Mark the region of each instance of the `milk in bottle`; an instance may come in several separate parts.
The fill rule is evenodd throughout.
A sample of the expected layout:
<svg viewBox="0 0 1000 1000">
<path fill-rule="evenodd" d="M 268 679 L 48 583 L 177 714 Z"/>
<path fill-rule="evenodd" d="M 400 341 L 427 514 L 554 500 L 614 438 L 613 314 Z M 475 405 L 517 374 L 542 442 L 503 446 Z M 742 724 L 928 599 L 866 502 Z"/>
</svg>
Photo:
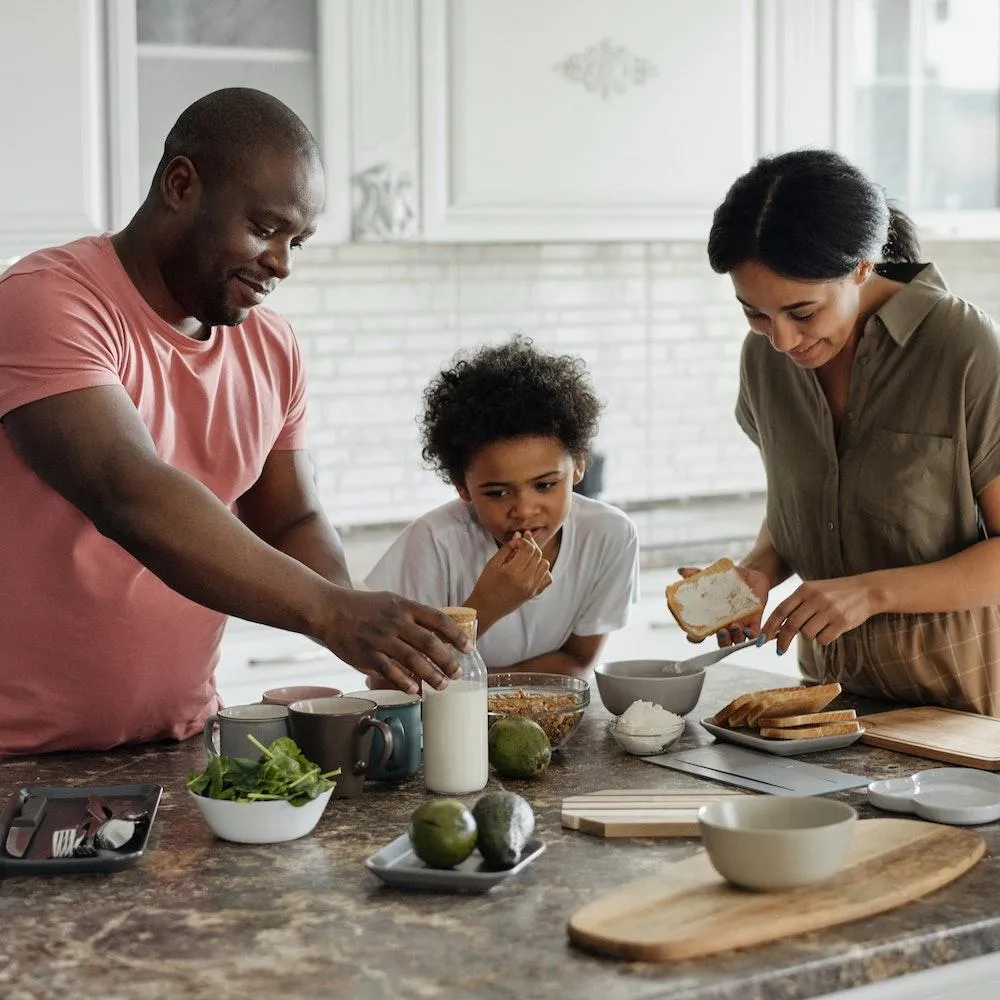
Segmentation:
<svg viewBox="0 0 1000 1000">
<path fill-rule="evenodd" d="M 457 653 L 461 671 L 441 692 L 424 682 L 422 686 L 423 741 L 424 775 L 427 788 L 435 792 L 455 795 L 478 791 L 486 786 L 488 779 L 488 697 L 487 670 L 474 645 L 469 653 Z M 451 607 L 441 609 L 457 623 L 474 643 L 476 638 L 477 614 L 474 608 Z"/>
</svg>

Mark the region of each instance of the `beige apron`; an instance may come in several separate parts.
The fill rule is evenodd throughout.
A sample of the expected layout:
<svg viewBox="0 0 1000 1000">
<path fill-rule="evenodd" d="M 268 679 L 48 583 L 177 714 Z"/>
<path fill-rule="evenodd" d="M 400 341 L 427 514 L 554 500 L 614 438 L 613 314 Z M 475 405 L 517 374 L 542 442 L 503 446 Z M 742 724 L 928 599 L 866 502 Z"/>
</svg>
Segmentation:
<svg viewBox="0 0 1000 1000">
<path fill-rule="evenodd" d="M 879 614 L 825 647 L 800 635 L 797 644 L 800 667 L 805 678 L 821 683 L 839 681 L 847 693 L 924 704 L 942 705 L 986 715 L 1000 716 L 1000 608 L 992 606 L 971 611 L 925 614 Z"/>
</svg>

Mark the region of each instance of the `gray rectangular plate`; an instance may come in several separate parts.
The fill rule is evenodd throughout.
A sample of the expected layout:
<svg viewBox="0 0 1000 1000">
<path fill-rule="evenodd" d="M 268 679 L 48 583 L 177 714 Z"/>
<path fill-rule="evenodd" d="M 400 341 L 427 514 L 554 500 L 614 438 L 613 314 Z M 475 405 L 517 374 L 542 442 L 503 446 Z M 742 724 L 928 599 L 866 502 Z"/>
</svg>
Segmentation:
<svg viewBox="0 0 1000 1000">
<path fill-rule="evenodd" d="M 21 788 L 10 797 L 0 816 L 0 875 L 8 876 L 42 874 L 106 873 L 118 871 L 135 864 L 145 851 L 163 790 L 162 786 L 151 783 L 136 783 L 116 786 L 31 786 Z M 77 826 L 86 816 L 87 799 L 91 796 L 109 800 L 117 799 L 129 801 L 131 809 L 147 812 L 148 818 L 137 823 L 135 835 L 120 849 L 98 849 L 97 857 L 78 857 L 56 858 L 44 856 L 50 852 L 52 832 L 62 827 Z M 10 857 L 2 848 L 8 827 L 28 796 L 42 796 L 50 801 L 25 858 Z"/>
<path fill-rule="evenodd" d="M 868 785 L 870 779 L 794 759 L 779 758 L 733 745 L 717 743 L 678 753 L 644 757 L 644 761 L 704 777 L 727 784 L 750 788 L 774 795 L 824 795 Z"/>
<path fill-rule="evenodd" d="M 521 871 L 541 854 L 546 848 L 545 842 L 537 838 L 528 841 L 523 858 L 511 869 L 499 870 L 488 868 L 477 851 L 453 869 L 434 869 L 428 867 L 416 857 L 408 835 L 404 834 L 364 861 L 366 868 L 386 883 L 403 887 L 468 892 L 485 892 Z"/>
<path fill-rule="evenodd" d="M 839 735 L 806 739 L 792 739 L 786 740 L 767 738 L 725 728 L 712 723 L 711 718 L 701 719 L 701 725 L 717 739 L 780 756 L 794 756 L 845 747 L 861 739 L 865 731 L 863 727 L 857 732 Z"/>
</svg>

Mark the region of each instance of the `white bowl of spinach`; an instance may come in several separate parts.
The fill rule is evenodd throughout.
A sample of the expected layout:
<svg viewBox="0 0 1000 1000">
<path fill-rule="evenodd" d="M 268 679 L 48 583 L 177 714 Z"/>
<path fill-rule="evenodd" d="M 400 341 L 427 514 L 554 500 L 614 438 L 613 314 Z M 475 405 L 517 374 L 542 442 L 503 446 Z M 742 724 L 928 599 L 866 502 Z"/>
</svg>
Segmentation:
<svg viewBox="0 0 1000 1000">
<path fill-rule="evenodd" d="M 211 758 L 204 772 L 191 772 L 185 784 L 209 828 L 220 838 L 239 843 L 276 843 L 304 837 L 315 828 L 332 794 L 339 771 L 321 772 L 319 766 L 308 761 L 291 738 L 283 737 L 266 746 L 249 737 L 261 752 L 259 759 L 219 756 Z"/>
</svg>

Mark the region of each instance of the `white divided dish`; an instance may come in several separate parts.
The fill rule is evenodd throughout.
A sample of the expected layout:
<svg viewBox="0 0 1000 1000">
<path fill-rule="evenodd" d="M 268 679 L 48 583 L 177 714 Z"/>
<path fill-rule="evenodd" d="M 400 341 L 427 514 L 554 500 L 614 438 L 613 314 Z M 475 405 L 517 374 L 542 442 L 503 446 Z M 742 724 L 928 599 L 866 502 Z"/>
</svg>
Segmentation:
<svg viewBox="0 0 1000 1000">
<path fill-rule="evenodd" d="M 1000 775 L 970 768 L 947 767 L 920 771 L 909 777 L 876 781 L 868 784 L 867 797 L 869 803 L 884 810 L 900 813 L 912 813 L 923 819 L 951 825 L 980 825 L 1000 819 Z"/>
</svg>

